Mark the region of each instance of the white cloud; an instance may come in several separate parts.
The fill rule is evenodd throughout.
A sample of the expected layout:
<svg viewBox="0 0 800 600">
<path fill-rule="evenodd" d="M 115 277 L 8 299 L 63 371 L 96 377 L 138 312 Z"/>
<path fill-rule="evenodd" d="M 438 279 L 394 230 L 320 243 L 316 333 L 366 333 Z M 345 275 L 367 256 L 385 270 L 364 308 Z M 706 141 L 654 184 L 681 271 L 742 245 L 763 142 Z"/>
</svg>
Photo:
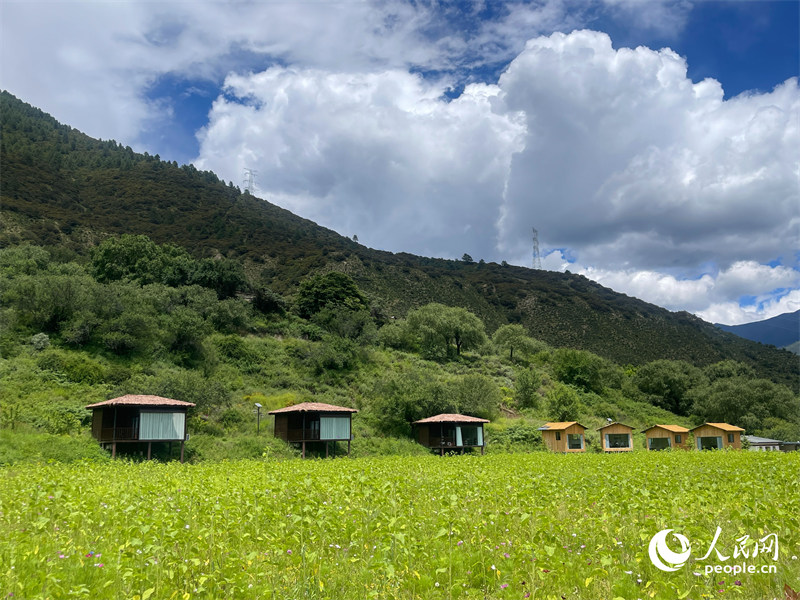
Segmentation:
<svg viewBox="0 0 800 600">
<path fill-rule="evenodd" d="M 796 148 L 800 147 L 800 97 L 796 79 L 789 80 L 768 94 L 748 94 L 724 101 L 721 87 L 713 79 L 693 84 L 687 77 L 685 60 L 669 50 L 613 49 L 607 34 L 580 30 L 569 35 L 556 34 L 531 40 L 498 82 L 509 108 L 526 113 L 528 132 L 524 151 L 515 156 L 499 227 L 502 252 L 520 256 L 530 227 L 536 226 L 544 246 L 570 248 L 584 265 L 596 265 L 608 269 L 644 269 L 671 272 L 682 278 L 702 275 L 704 262 L 714 261 L 723 269 L 744 258 L 764 263 L 779 257 L 791 258 L 796 247 L 798 219 L 798 165 Z"/>
<path fill-rule="evenodd" d="M 226 95 L 215 102 L 208 125 L 201 137 L 200 168 L 211 168 L 227 179 L 237 180 L 245 167 L 257 168 L 263 197 L 345 234 L 357 234 L 363 243 L 397 251 L 412 250 L 421 254 L 456 257 L 467 251 L 477 257 L 493 245 L 494 223 L 513 152 L 520 149 L 524 128 L 519 115 L 506 111 L 497 86 L 470 84 L 458 99 L 448 102 L 441 98 L 443 87 L 401 70 L 366 74 L 275 68 L 256 74 L 230 76 L 226 82 Z"/>
</svg>

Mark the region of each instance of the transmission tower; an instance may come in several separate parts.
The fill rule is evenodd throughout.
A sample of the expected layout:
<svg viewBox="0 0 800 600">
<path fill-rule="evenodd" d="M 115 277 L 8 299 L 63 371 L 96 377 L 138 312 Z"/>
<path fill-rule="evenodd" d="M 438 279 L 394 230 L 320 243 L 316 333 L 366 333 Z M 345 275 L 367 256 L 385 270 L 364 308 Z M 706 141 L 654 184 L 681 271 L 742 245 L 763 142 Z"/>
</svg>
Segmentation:
<svg viewBox="0 0 800 600">
<path fill-rule="evenodd" d="M 255 177 L 257 173 L 254 169 L 244 168 L 244 178 L 245 192 L 246 192 L 252 195 L 255 191 Z"/>
<path fill-rule="evenodd" d="M 542 268 L 541 259 L 539 249 L 538 235 L 538 231 L 534 228 L 532 230 L 532 240 L 533 244 L 532 261 L 532 265 L 533 269 L 541 270 Z"/>
</svg>

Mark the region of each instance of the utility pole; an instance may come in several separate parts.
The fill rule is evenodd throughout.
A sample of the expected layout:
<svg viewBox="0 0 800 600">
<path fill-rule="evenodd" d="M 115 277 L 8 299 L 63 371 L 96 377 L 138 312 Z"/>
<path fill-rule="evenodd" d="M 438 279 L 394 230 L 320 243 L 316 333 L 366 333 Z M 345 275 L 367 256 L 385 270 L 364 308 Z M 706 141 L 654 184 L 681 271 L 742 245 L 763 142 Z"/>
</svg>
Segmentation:
<svg viewBox="0 0 800 600">
<path fill-rule="evenodd" d="M 532 269 L 542 270 L 542 267 L 539 249 L 538 234 L 537 229 L 533 228 L 532 231 L 533 253 L 532 254 Z"/>
<path fill-rule="evenodd" d="M 244 168 L 244 176 L 245 192 L 250 194 L 254 194 L 255 190 L 255 177 L 258 173 L 254 170 L 249 168 Z"/>
</svg>

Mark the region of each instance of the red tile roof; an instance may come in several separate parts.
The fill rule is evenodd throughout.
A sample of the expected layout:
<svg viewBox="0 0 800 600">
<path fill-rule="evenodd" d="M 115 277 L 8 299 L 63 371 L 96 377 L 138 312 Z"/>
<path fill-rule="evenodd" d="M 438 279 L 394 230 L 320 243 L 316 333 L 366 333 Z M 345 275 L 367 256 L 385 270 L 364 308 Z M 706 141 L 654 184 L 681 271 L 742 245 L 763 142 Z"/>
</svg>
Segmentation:
<svg viewBox="0 0 800 600">
<path fill-rule="evenodd" d="M 338 412 L 357 413 L 358 410 L 351 408 L 316 402 L 305 402 L 271 411 L 267 414 L 276 414 L 298 412 Z"/>
<path fill-rule="evenodd" d="M 105 406 L 119 406 L 123 405 L 132 406 L 169 406 L 192 407 L 196 404 L 187 402 L 151 395 L 125 395 L 120 397 L 89 405 L 85 407 L 86 409 Z"/>
<path fill-rule="evenodd" d="M 447 423 L 489 423 L 489 420 L 480 418 L 457 414 L 440 414 L 413 422 L 413 424 L 438 423 L 438 422 Z"/>
</svg>

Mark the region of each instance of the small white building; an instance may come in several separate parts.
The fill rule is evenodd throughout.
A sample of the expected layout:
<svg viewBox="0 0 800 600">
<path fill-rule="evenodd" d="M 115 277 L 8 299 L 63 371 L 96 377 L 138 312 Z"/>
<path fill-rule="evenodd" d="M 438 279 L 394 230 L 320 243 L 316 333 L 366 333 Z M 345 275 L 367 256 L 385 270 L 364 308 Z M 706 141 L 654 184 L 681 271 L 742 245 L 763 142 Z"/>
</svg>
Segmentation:
<svg viewBox="0 0 800 600">
<path fill-rule="evenodd" d="M 784 442 L 777 440 L 755 436 L 745 435 L 746 436 L 741 436 L 749 442 L 749 451 L 781 451 L 781 446 Z"/>
</svg>

